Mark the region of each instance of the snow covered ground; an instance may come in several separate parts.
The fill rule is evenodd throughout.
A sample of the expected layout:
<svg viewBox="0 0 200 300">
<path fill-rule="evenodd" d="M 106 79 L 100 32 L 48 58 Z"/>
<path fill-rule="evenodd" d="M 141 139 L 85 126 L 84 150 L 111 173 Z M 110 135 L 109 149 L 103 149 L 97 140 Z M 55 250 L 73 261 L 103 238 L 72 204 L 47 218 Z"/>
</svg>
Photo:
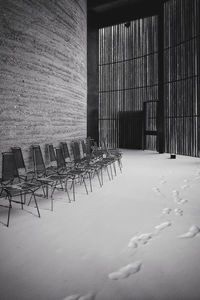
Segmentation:
<svg viewBox="0 0 200 300">
<path fill-rule="evenodd" d="M 118 172 L 117 176 L 111 181 L 104 175 L 104 184 L 101 189 L 96 178 L 93 183 L 94 191 L 87 196 L 83 186 L 77 186 L 76 201 L 69 203 L 65 192 L 55 192 L 54 211 L 50 212 L 50 201 L 43 199 L 38 199 L 41 215 L 41 220 L 36 216 L 34 207 L 28 207 L 25 212 L 15 205 L 18 209 L 12 209 L 9 229 L 0 224 L 0 300 L 90 300 L 94 299 L 99 300 L 187 300 L 200 299 L 200 232 L 200 160 L 196 158 L 177 156 L 177 159 L 169 159 L 169 154 L 159 154 L 148 151 L 142 151 L 124 150 L 123 163 L 123 173 Z M 0 220 L 5 221 L 6 211 L 1 207 L 0 212 Z"/>
</svg>

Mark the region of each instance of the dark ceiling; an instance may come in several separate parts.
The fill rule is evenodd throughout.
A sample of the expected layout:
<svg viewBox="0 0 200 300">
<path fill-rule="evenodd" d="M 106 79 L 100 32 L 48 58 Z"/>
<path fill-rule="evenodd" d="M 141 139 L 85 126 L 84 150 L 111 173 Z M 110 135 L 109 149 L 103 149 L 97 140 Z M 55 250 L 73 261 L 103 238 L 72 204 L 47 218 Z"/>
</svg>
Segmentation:
<svg viewBox="0 0 200 300">
<path fill-rule="evenodd" d="M 99 27 L 103 27 L 136 19 L 157 14 L 159 11 L 162 4 L 166 0 L 88 0 L 88 22 Z"/>
</svg>

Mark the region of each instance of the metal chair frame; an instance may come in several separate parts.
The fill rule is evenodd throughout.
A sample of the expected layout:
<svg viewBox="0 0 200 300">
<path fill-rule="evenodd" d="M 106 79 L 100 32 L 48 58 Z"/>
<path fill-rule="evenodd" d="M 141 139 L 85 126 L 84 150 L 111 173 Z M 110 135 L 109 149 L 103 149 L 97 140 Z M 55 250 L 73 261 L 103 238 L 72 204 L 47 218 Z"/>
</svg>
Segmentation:
<svg viewBox="0 0 200 300">
<path fill-rule="evenodd" d="M 51 209 L 53 212 L 53 195 L 55 190 L 58 189 L 65 190 L 67 193 L 67 197 L 68 195 L 69 202 L 71 202 L 69 194 L 67 187 L 65 183 L 67 179 L 66 175 L 62 175 L 57 172 L 51 172 L 51 174 L 48 173 L 48 170 L 45 165 L 41 149 L 39 145 L 34 145 L 32 146 L 33 156 L 34 166 L 35 176 L 36 180 L 38 180 L 46 190 L 46 198 L 50 197 L 49 196 L 48 190 L 50 185 L 52 191 L 50 196 L 51 200 Z M 63 184 L 65 185 L 65 189 L 63 188 Z"/>
<path fill-rule="evenodd" d="M 38 206 L 36 198 L 35 193 L 39 188 L 39 186 L 29 182 L 20 182 L 19 173 L 18 175 L 17 167 L 15 162 L 14 155 L 12 152 L 3 152 L 2 155 L 2 177 L 1 188 L 2 190 L 5 194 L 5 199 L 8 199 L 9 203 L 9 205 L 8 206 L 0 205 L 8 208 L 7 225 L 6 223 L 7 228 L 9 226 L 11 209 L 12 209 L 12 202 L 21 204 L 22 211 L 25 204 L 24 200 L 23 199 L 23 195 L 31 194 L 31 198 L 33 196 L 37 211 L 38 215 L 39 218 L 40 216 L 39 208 Z M 18 200 L 14 200 L 13 198 L 15 197 L 20 197 L 20 201 Z M 15 179 L 17 179 L 19 183 L 14 183 Z"/>
<path fill-rule="evenodd" d="M 102 164 L 99 164 L 98 161 L 94 160 L 91 155 L 88 155 L 86 151 L 86 147 L 84 139 L 80 141 L 74 140 L 71 144 L 75 162 L 78 166 L 82 167 L 87 173 L 90 181 L 90 188 L 92 192 L 92 180 L 91 180 L 95 175 L 96 174 L 97 175 L 100 187 L 102 187 L 103 181 L 104 180 L 100 180 L 99 173 L 100 171 L 101 173 L 101 179 L 102 177 Z M 80 145 L 81 143 L 83 153 L 83 157 L 81 157 Z"/>
<path fill-rule="evenodd" d="M 88 193 L 87 186 L 85 180 L 86 171 L 82 168 L 79 168 L 75 166 L 74 167 L 70 167 L 66 166 L 65 160 L 64 158 L 62 149 L 58 147 L 55 148 L 56 152 L 57 164 L 60 174 L 65 174 L 70 178 L 72 182 L 73 194 L 73 199 L 75 202 L 75 183 L 77 179 L 78 179 L 81 184 L 83 181 L 85 188 L 87 195 Z"/>
</svg>

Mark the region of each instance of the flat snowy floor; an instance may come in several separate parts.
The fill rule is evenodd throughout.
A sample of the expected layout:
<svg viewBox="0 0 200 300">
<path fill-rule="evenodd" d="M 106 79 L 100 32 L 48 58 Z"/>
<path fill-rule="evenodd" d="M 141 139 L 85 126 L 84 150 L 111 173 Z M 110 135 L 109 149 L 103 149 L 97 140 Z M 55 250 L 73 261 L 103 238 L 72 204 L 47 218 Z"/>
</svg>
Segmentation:
<svg viewBox="0 0 200 300">
<path fill-rule="evenodd" d="M 28 207 L 23 212 L 17 204 L 11 211 L 10 228 L 0 225 L 0 300 L 89 300 L 93 299 L 100 300 L 187 300 L 200 299 L 200 236 L 199 232 L 200 224 L 200 159 L 180 156 L 174 160 L 169 158 L 169 154 L 159 154 L 148 151 L 123 150 L 123 173 L 117 172 L 117 176 L 111 181 L 104 174 L 104 184 L 101 189 L 96 178 L 93 183 L 93 192 L 86 196 L 84 186 L 77 186 L 76 202 L 69 203 L 65 192 L 55 192 L 54 212 L 50 212 L 50 200 L 38 199 L 41 215 L 41 220 L 36 216 L 34 207 Z M 6 217 L 6 210 L 0 207 L 0 221 L 4 222 Z"/>
</svg>

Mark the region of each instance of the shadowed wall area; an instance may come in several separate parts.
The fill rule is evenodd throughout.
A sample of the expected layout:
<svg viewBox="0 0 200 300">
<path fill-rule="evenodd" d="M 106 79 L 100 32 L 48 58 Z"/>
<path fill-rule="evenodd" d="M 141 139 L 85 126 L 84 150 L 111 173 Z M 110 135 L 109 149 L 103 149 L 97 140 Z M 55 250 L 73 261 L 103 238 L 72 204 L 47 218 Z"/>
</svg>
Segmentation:
<svg viewBox="0 0 200 300">
<path fill-rule="evenodd" d="M 1 0 L 0 5 L 0 101 L 0 144 L 1 152 L 9 150 L 11 146 L 21 146 L 25 156 L 26 162 L 28 162 L 30 144 L 36 143 L 42 146 L 52 141 L 55 145 L 64 140 L 86 136 L 86 100 L 87 86 L 86 53 L 87 19 L 86 0 L 62 0 L 58 1 L 50 0 Z"/>
</svg>

